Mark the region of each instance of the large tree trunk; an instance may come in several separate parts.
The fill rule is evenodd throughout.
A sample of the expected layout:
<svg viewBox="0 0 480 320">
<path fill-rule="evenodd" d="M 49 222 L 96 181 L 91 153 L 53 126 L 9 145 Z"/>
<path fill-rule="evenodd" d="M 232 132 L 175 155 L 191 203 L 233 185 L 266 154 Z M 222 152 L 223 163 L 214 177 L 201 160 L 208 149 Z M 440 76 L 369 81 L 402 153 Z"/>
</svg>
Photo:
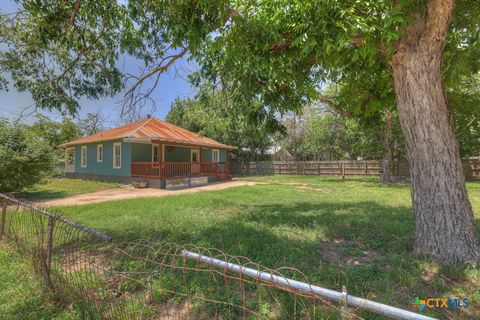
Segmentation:
<svg viewBox="0 0 480 320">
<path fill-rule="evenodd" d="M 412 185 L 413 211 L 415 223 L 415 232 L 414 253 L 432 257 L 444 263 L 477 263 L 479 259 L 479 249 L 475 233 L 475 224 L 472 209 L 468 198 L 458 145 L 451 122 L 451 113 L 447 103 L 442 76 L 442 55 L 454 5 L 454 0 L 428 0 L 426 16 L 413 15 L 414 22 L 405 28 L 405 35 L 396 43 L 396 51 L 391 62 L 393 73 L 399 118 L 405 137 L 406 148 L 410 166 Z"/>
<path fill-rule="evenodd" d="M 392 113 L 389 111 L 387 111 L 385 122 L 385 129 L 383 139 L 383 146 L 384 150 L 383 153 L 383 157 L 381 166 L 381 170 L 380 183 L 387 183 L 391 182 L 390 168 L 392 161 L 393 157 L 392 128 Z"/>
</svg>

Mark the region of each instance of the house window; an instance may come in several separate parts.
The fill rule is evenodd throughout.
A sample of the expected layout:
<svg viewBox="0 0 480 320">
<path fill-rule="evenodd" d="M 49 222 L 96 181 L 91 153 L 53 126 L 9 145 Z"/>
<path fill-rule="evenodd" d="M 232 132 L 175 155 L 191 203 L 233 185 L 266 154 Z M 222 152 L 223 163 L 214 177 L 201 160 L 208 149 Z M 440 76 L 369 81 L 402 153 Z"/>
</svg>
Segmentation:
<svg viewBox="0 0 480 320">
<path fill-rule="evenodd" d="M 191 149 L 191 162 L 198 162 L 201 160 L 199 160 L 200 158 L 199 149 Z"/>
<path fill-rule="evenodd" d="M 117 169 L 121 168 L 121 143 L 114 143 L 113 146 L 113 168 Z"/>
<path fill-rule="evenodd" d="M 81 166 L 82 168 L 86 168 L 87 166 L 87 146 L 82 146 L 81 149 Z"/>
<path fill-rule="evenodd" d="M 219 155 L 219 150 L 212 150 L 212 162 L 220 162 Z"/>
<path fill-rule="evenodd" d="M 103 162 L 103 146 L 102 144 L 98 144 L 97 147 L 97 162 Z"/>
<path fill-rule="evenodd" d="M 157 162 L 161 161 L 159 159 L 159 145 L 157 144 L 153 144 L 152 147 L 152 162 Z"/>
</svg>

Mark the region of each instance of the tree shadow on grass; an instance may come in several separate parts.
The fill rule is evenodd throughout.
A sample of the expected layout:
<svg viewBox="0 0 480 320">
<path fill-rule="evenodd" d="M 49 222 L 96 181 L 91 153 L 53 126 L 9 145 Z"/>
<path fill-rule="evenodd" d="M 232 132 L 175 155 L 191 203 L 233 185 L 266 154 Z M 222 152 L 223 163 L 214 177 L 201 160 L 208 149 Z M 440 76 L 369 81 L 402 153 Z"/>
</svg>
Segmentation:
<svg viewBox="0 0 480 320">
<path fill-rule="evenodd" d="M 185 243 L 187 242 L 220 248 L 230 254 L 247 255 L 263 245 L 281 247 L 279 248 L 291 247 L 296 241 L 290 236 L 282 236 L 282 230 L 306 234 L 298 237 L 298 244 L 313 242 L 317 244 L 323 240 L 341 239 L 359 242 L 363 247 L 390 252 L 400 251 L 404 252 L 410 250 L 412 244 L 414 228 L 412 215 L 409 207 L 392 207 L 381 205 L 373 201 L 363 201 L 365 202 L 343 203 L 321 202 L 313 204 L 309 202 L 299 202 L 288 204 L 271 204 L 246 206 L 245 211 L 238 214 L 233 214 L 225 219 L 215 220 L 210 224 L 204 222 L 200 225 L 196 225 L 195 217 L 187 224 L 178 225 L 174 223 L 147 225 L 138 225 L 134 224 L 127 230 L 114 227 L 102 230 L 114 237 L 117 241 L 134 240 L 139 238 L 157 241 L 161 240 Z"/>
<path fill-rule="evenodd" d="M 292 267 L 304 272 L 312 283 L 337 290 L 346 284 L 351 294 L 410 309 L 414 296 L 428 297 L 447 294 L 453 290 L 461 290 L 468 287 L 471 295 L 475 295 L 475 289 L 471 285 L 472 279 L 471 270 L 464 267 L 443 267 L 428 259 L 417 257 L 411 253 L 414 235 L 413 218 L 409 207 L 388 207 L 369 201 L 346 204 L 311 203 L 299 202 L 287 205 L 273 204 L 256 206 L 246 214 L 233 217 L 221 224 L 206 228 L 202 233 L 202 240 L 212 247 L 219 248 L 229 254 L 245 256 L 254 261 L 271 268 Z M 379 252 L 370 262 L 353 265 L 332 263 L 323 254 L 321 248 L 325 240 L 347 239 L 346 246 L 353 250 L 357 249 L 362 253 L 373 251 Z M 297 237 L 277 231 L 289 228 L 296 230 L 295 234 L 306 235 Z M 447 276 L 451 278 L 459 280 L 446 281 Z M 369 315 L 368 319 L 376 319 L 374 315 Z M 317 231 L 320 235 L 314 236 Z"/>
<path fill-rule="evenodd" d="M 143 239 L 154 241 L 165 241 L 219 249 L 229 255 L 244 256 L 257 263 L 270 268 L 293 267 L 306 274 L 311 283 L 340 291 L 342 285 L 346 285 L 351 294 L 410 309 L 414 296 L 426 297 L 446 294 L 451 290 L 462 290 L 464 283 L 445 282 L 442 276 L 446 274 L 458 274 L 457 278 L 469 281 L 468 269 L 456 268 L 445 270 L 441 267 L 425 280 L 425 274 L 436 265 L 431 260 L 415 257 L 411 252 L 414 230 L 413 219 L 410 208 L 406 206 L 393 207 L 380 204 L 374 201 L 346 202 L 315 202 L 300 201 L 287 204 L 270 203 L 266 204 L 245 206 L 245 210 L 211 222 L 198 223 L 193 215 L 191 221 L 179 223 L 163 223 L 148 225 L 132 224 L 127 230 L 107 227 L 103 230 L 114 237 L 116 241 Z M 378 252 L 375 256 L 366 263 L 355 265 L 331 262 L 325 256 L 321 246 L 336 240 L 343 240 L 342 245 L 349 255 L 361 254 L 365 252 Z"/>
<path fill-rule="evenodd" d="M 372 201 L 349 203 L 322 203 L 314 204 L 306 202 L 298 202 L 287 205 L 273 204 L 257 206 L 244 216 L 244 221 L 262 224 L 270 228 L 291 227 L 305 232 L 316 233 L 318 237 L 326 240 L 341 239 L 356 241 L 360 242 L 367 246 L 375 246 L 376 249 L 384 247 L 390 252 L 391 242 L 404 242 L 408 247 L 414 229 L 412 216 L 409 207 L 392 207 L 381 205 Z"/>
</svg>

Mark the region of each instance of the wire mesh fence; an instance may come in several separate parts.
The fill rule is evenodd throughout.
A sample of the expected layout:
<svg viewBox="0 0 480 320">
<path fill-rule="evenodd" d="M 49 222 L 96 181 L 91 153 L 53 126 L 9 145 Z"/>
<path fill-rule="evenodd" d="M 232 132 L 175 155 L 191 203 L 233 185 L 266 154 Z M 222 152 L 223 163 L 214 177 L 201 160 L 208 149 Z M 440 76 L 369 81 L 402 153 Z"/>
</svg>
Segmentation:
<svg viewBox="0 0 480 320">
<path fill-rule="evenodd" d="M 53 293 L 59 302 L 74 305 L 84 319 L 286 319 L 363 319 L 357 309 L 348 308 L 347 293 L 335 303 L 318 293 L 309 282 L 306 276 L 296 269 L 286 268 L 272 270 L 242 257 L 231 256 L 219 250 L 161 242 L 140 241 L 116 243 L 108 236 L 28 203 L 0 194 L 2 209 L 0 220 L 0 240 L 10 241 L 27 257 L 31 259 L 35 275 L 42 280 L 46 289 Z"/>
</svg>

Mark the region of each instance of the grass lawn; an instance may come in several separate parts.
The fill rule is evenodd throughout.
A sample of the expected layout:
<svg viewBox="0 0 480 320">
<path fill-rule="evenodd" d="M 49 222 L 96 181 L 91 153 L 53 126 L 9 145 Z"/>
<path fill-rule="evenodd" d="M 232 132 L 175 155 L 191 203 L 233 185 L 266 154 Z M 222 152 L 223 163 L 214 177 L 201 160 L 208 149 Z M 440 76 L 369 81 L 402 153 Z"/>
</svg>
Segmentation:
<svg viewBox="0 0 480 320">
<path fill-rule="evenodd" d="M 305 273 L 314 284 L 338 290 L 345 284 L 350 294 L 410 309 L 415 296 L 426 298 L 432 296 L 458 296 L 469 298 L 469 308 L 460 311 L 442 310 L 442 315 L 457 319 L 461 314 L 467 319 L 478 318 L 480 308 L 480 270 L 469 266 L 455 267 L 442 266 L 428 259 L 415 257 L 411 253 L 414 227 L 411 211 L 410 189 L 406 184 L 381 185 L 371 178 L 351 178 L 344 181 L 334 178 L 283 176 L 247 178 L 261 183 L 256 185 L 158 198 L 146 198 L 58 208 L 58 211 L 88 226 L 105 232 L 119 241 L 138 239 L 164 240 L 184 244 L 188 243 L 220 249 L 229 254 L 245 256 L 258 263 L 271 268 L 294 267 Z M 478 221 L 480 217 L 480 183 L 470 183 L 468 187 L 472 204 Z M 368 319 L 375 318 L 369 314 Z"/>
<path fill-rule="evenodd" d="M 31 276 L 31 268 L 28 264 L 25 258 L 19 255 L 14 248 L 0 243 L 0 319 L 19 320 L 58 319 L 73 320 L 81 318 L 72 311 L 60 308 L 53 303 L 43 290 L 42 284 Z"/>
<path fill-rule="evenodd" d="M 441 317 L 472 319 L 480 316 L 480 270 L 472 267 L 447 267 L 410 254 L 414 229 L 410 205 L 410 190 L 407 184 L 379 185 L 374 178 L 352 178 L 346 179 L 298 176 L 266 176 L 243 179 L 258 181 L 258 185 L 156 198 L 144 198 L 60 208 L 56 210 L 88 226 L 107 233 L 119 241 L 139 239 L 162 240 L 184 244 L 188 243 L 220 249 L 229 254 L 245 256 L 258 263 L 271 268 L 294 267 L 305 273 L 312 283 L 339 291 L 344 284 L 351 294 L 410 309 L 415 296 L 426 298 L 432 296 L 457 296 L 469 298 L 470 307 L 462 311 L 442 310 Z M 7 319 L 76 319 L 74 309 L 57 308 L 42 291 L 41 285 L 28 276 L 28 264 L 10 248 L 0 246 L 0 310 Z M 119 185 L 68 179 L 53 179 L 50 184 L 39 186 L 36 193 L 30 193 L 30 199 L 43 199 L 108 189 Z M 468 189 L 477 220 L 480 216 L 480 183 L 469 183 Z M 375 319 L 371 314 L 367 319 Z"/>
<path fill-rule="evenodd" d="M 117 188 L 121 185 L 116 183 L 111 183 L 89 180 L 58 178 L 51 178 L 46 183 L 38 184 L 29 190 L 15 195 L 18 197 L 27 199 L 32 201 L 62 198 L 70 196 Z"/>
</svg>

